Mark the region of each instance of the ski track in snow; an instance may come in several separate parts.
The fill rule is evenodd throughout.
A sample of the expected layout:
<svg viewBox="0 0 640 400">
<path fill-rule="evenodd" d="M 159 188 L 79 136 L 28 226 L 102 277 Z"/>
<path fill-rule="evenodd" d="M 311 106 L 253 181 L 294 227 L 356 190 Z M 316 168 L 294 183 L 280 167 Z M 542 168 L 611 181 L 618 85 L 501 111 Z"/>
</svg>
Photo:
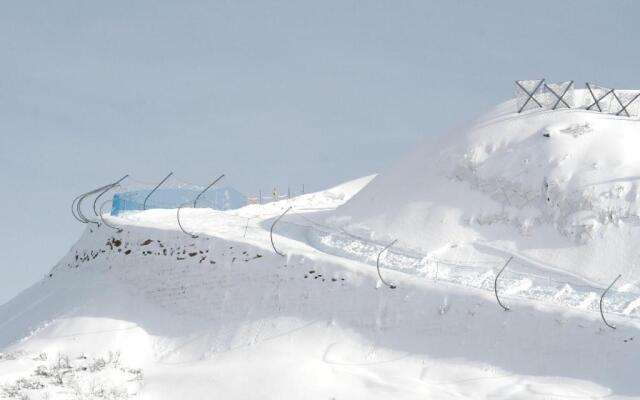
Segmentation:
<svg viewBox="0 0 640 400">
<path fill-rule="evenodd" d="M 558 271 L 549 271 L 541 269 L 536 265 L 525 265 L 522 257 L 519 262 L 512 262 L 500 277 L 498 289 L 502 298 L 514 297 L 587 311 L 599 312 L 599 300 L 604 289 L 583 283 L 579 284 L 575 283 L 575 277 L 568 275 L 563 277 Z M 392 270 L 417 277 L 493 292 L 495 275 L 503 264 L 497 264 L 493 267 L 457 263 L 453 260 L 442 259 L 432 255 L 418 255 L 415 250 L 404 252 L 398 245 L 390 249 L 381 257 L 380 264 L 381 268 Z M 336 230 L 330 231 L 327 226 L 295 223 L 284 220 L 278 224 L 290 225 L 307 230 L 305 242 L 320 251 L 337 256 L 359 261 L 374 266 L 377 256 L 384 246 Z M 605 312 L 625 317 L 640 318 L 640 297 L 637 292 L 623 292 L 611 289 L 605 298 Z M 536 274 L 517 271 L 519 265 L 529 269 L 536 268 Z M 290 238 L 296 239 L 296 235 L 289 235 Z"/>
</svg>

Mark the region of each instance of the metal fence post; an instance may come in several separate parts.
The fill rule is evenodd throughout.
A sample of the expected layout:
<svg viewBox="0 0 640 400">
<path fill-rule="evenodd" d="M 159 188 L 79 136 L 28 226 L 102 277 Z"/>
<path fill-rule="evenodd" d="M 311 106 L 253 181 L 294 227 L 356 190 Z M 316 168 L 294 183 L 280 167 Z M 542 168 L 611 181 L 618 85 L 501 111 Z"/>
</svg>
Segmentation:
<svg viewBox="0 0 640 400">
<path fill-rule="evenodd" d="M 609 89 L 605 94 L 598 98 L 594 94 L 590 84 L 587 81 L 586 85 L 594 101 L 594 103 L 593 103 L 587 107 L 586 106 L 586 110 L 591 110 L 591 109 L 594 105 L 598 107 L 598 111 L 602 113 L 602 108 L 601 108 L 599 103 L 610 94 L 614 93 L 614 89 Z"/>
<path fill-rule="evenodd" d="M 396 240 L 398 239 L 394 240 L 382 249 L 378 254 L 376 263 L 377 271 L 380 281 L 385 285 L 392 289 L 394 289 L 397 287 L 393 284 L 387 283 L 383 278 L 380 271 L 380 266 L 379 264 L 382 253 L 388 249 L 394 244 L 398 241 Z"/>
<path fill-rule="evenodd" d="M 275 219 L 271 226 L 270 231 L 270 240 L 275 253 L 283 257 L 285 256 L 285 254 L 278 251 L 275 246 L 273 239 L 273 231 L 275 226 L 280 220 L 286 214 L 293 208 L 291 206 L 285 210 L 280 216 Z"/>
<path fill-rule="evenodd" d="M 147 201 L 152 194 L 167 180 L 173 175 L 173 172 L 170 172 L 159 184 L 154 187 L 150 193 L 146 196 L 144 201 L 143 204 L 143 210 L 146 210 L 146 207 Z"/>
<path fill-rule="evenodd" d="M 609 324 L 605 318 L 603 311 L 603 301 L 604 297 L 607 293 L 613 286 L 621 277 L 620 273 L 615 279 L 606 289 L 601 296 L 599 304 L 599 308 L 602 319 L 606 326 L 607 326 L 612 329 L 616 329 L 616 325 Z"/>
<path fill-rule="evenodd" d="M 528 96 L 523 105 L 519 108 L 517 112 L 520 113 L 522 112 L 529 102 L 531 100 L 532 100 L 537 104 L 539 108 L 543 108 L 542 103 L 541 105 L 535 97 L 534 97 L 539 88 L 544 84 L 545 80 L 546 79 L 541 79 L 534 89 L 530 92 L 523 86 L 521 85 L 520 81 L 515 81 L 516 85 Z"/>
<path fill-rule="evenodd" d="M 500 276 L 506 268 L 513 258 L 513 256 L 511 256 L 496 276 L 494 282 L 494 288 L 495 296 L 499 305 L 503 308 L 504 311 L 509 311 L 510 309 L 509 307 L 504 305 L 501 301 L 499 297 L 497 288 L 498 286 L 498 280 Z"/>
<path fill-rule="evenodd" d="M 180 221 L 180 211 L 183 207 L 185 205 L 190 203 L 184 203 L 177 208 L 177 214 L 176 214 L 178 225 L 181 231 L 187 235 L 188 235 L 195 239 L 196 238 L 198 238 L 198 235 L 186 231 Z"/>
<path fill-rule="evenodd" d="M 97 209 L 96 211 L 96 206 L 99 199 L 110 190 L 116 187 L 125 179 L 130 175 L 128 174 L 127 174 L 120 179 L 104 189 L 94 200 L 93 205 L 93 210 L 95 215 L 99 217 Z"/>
<path fill-rule="evenodd" d="M 86 223 L 84 221 L 80 219 L 80 218 L 76 213 L 75 208 L 76 210 L 76 203 L 84 194 L 84 193 L 80 195 L 79 195 L 73 199 L 71 207 L 71 211 L 74 218 L 80 222 L 82 223 Z"/>
<path fill-rule="evenodd" d="M 106 221 L 103 216 L 103 206 L 109 202 L 109 200 L 105 200 L 101 205 L 99 209 L 99 213 L 98 215 L 102 223 L 106 226 L 117 231 L 119 233 L 120 233 L 124 230 L 121 228 L 119 228 L 108 223 Z"/>
<path fill-rule="evenodd" d="M 98 188 L 82 194 L 73 199 L 72 206 L 72 213 L 77 220 L 85 224 L 90 223 L 100 224 L 98 222 L 88 219 L 83 213 L 81 207 L 83 201 L 89 196 L 99 192 L 111 186 L 111 184 L 105 185 Z"/>
<path fill-rule="evenodd" d="M 202 195 L 207 191 L 220 180 L 226 175 L 224 174 L 222 174 L 197 195 L 193 203 L 193 208 L 196 208 L 197 204 L 197 202 Z"/>
<path fill-rule="evenodd" d="M 73 199 L 71 207 L 71 211 L 75 219 L 82 223 L 87 223 L 88 221 L 83 220 L 77 213 L 77 202 L 81 201 L 84 197 L 98 191 L 103 190 L 106 186 L 100 187 L 102 188 L 91 190 L 93 191 L 86 192 L 79 195 Z"/>
<path fill-rule="evenodd" d="M 640 93 L 637 94 L 630 100 L 625 104 L 624 105 L 614 90 L 613 94 L 616 99 L 620 105 L 621 107 L 620 112 L 619 110 L 616 114 L 618 117 L 624 111 L 628 118 L 630 115 L 627 109 L 634 101 L 640 97 Z"/>
<path fill-rule="evenodd" d="M 571 88 L 575 81 L 571 80 L 561 94 L 552 89 L 550 86 L 545 83 L 544 86 L 546 90 L 547 90 L 556 97 L 556 101 L 552 107 L 552 110 L 556 110 L 560 103 L 561 101 L 567 108 L 571 108 L 571 106 L 564 99 L 564 97 Z"/>
<path fill-rule="evenodd" d="M 246 238 L 246 234 L 248 229 L 248 224 L 249 226 L 250 219 L 255 218 L 253 217 L 248 217 L 247 220 L 244 231 L 243 238 Z"/>
<path fill-rule="evenodd" d="M 76 213 L 81 221 L 82 222 L 86 224 L 91 223 L 97 223 L 87 218 L 82 211 L 82 203 L 86 198 L 87 197 L 93 194 L 97 193 L 105 188 L 107 186 L 104 186 L 100 188 L 84 194 L 80 197 L 76 203 Z"/>
</svg>

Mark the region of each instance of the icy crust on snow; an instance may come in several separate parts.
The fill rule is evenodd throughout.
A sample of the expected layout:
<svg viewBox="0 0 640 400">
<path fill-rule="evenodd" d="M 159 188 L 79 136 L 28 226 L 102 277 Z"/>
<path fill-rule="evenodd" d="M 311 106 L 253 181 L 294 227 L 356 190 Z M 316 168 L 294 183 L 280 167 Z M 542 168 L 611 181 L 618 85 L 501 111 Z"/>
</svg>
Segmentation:
<svg viewBox="0 0 640 400">
<path fill-rule="evenodd" d="M 582 110 L 536 111 L 514 115 L 514 103 L 510 100 L 468 127 L 449 134 L 441 145 L 422 148 L 391 170 L 378 176 L 374 181 L 337 212 L 331 223 L 376 239 L 396 238 L 408 245 L 429 252 L 439 251 L 459 243 L 490 242 L 510 253 L 521 254 L 555 269 L 560 269 L 594 280 L 609 281 L 621 272 L 627 279 L 638 279 L 636 266 L 640 260 L 640 249 L 635 245 L 640 239 L 639 219 L 640 211 L 640 159 L 635 152 L 640 146 L 640 120 Z"/>
</svg>

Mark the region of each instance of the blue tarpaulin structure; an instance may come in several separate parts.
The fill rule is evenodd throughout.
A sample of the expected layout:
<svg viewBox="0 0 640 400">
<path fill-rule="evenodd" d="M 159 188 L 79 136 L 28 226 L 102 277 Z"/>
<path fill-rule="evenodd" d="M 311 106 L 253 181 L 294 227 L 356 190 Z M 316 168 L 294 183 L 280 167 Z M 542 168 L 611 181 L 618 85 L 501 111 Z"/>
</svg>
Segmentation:
<svg viewBox="0 0 640 400">
<path fill-rule="evenodd" d="M 221 210 L 226 210 L 239 208 L 247 205 L 247 197 L 229 185 L 228 187 L 213 188 L 206 192 L 198 201 L 197 207 L 202 208 L 211 208 Z M 176 188 L 172 189 L 158 189 L 148 198 L 146 208 L 149 209 L 169 209 L 176 208 L 183 204 L 192 202 L 201 191 L 203 189 L 189 189 Z M 111 215 L 116 216 L 124 212 L 129 211 L 143 210 L 144 200 L 152 190 L 140 190 L 118 193 L 113 196 Z"/>
</svg>

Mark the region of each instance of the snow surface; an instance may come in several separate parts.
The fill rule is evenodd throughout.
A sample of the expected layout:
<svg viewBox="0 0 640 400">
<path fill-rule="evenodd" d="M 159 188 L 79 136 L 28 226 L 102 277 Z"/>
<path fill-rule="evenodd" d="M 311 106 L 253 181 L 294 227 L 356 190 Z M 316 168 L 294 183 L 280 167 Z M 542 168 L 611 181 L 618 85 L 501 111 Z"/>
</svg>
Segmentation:
<svg viewBox="0 0 640 400">
<path fill-rule="evenodd" d="M 48 276 L 0 308 L 0 398 L 63 399 L 174 399 L 179 398 L 268 399 L 298 398 L 337 399 L 640 398 L 640 383 L 637 379 L 640 318 L 640 291 L 635 281 L 637 201 L 635 176 L 640 176 L 640 166 L 631 155 L 638 121 L 576 110 L 512 114 L 513 104 L 507 103 L 448 139 L 442 147 L 421 149 L 390 172 L 358 179 L 327 190 L 269 204 L 247 206 L 236 210 L 182 209 L 179 218 L 188 235 L 178 229 L 176 209 L 133 211 L 103 218 L 122 231 L 92 224 Z M 618 272 L 625 275 L 602 302 L 607 318 L 617 329 L 607 328 L 600 319 L 599 302 L 603 289 Z M 510 255 L 515 257 L 495 288 L 497 273 Z M 506 313 L 495 303 L 494 288 L 512 311 Z M 385 287 L 379 274 L 398 288 Z M 381 253 L 394 238 L 400 241 Z"/>
<path fill-rule="evenodd" d="M 640 120 L 577 109 L 553 111 L 532 111 L 516 115 L 513 100 L 503 104 L 468 126 L 448 134 L 442 144 L 425 146 L 376 179 L 336 213 L 331 222 L 349 231 L 376 240 L 399 239 L 399 245 L 412 248 L 424 254 L 437 254 L 451 259 L 460 248 L 474 249 L 466 255 L 467 264 L 487 258 L 486 247 L 502 252 L 502 261 L 511 255 L 526 264 L 562 271 L 605 286 L 621 273 L 628 284 L 636 284 L 640 278 L 640 206 L 640 158 L 636 155 L 640 144 Z"/>
<path fill-rule="evenodd" d="M 182 209 L 180 223 L 197 238 L 179 231 L 174 210 L 150 210 L 103 217 L 123 231 L 90 225 L 80 239 L 45 278 L 0 308 L 0 397 L 42 399 L 94 398 L 187 399 L 211 398 L 234 399 L 425 399 L 489 399 L 640 398 L 640 381 L 636 378 L 640 345 L 640 298 L 633 285 L 613 288 L 605 302 L 606 317 L 619 328 L 605 328 L 596 309 L 602 289 L 584 279 L 583 272 L 554 269 L 521 252 L 514 269 L 505 271 L 498 288 L 513 311 L 505 312 L 495 303 L 493 281 L 510 244 L 477 238 L 494 228 L 493 235 L 516 236 L 517 222 L 499 227 L 466 227 L 453 217 L 469 211 L 455 206 L 477 208 L 500 202 L 474 186 L 473 179 L 491 181 L 490 174 L 509 175 L 498 167 L 454 170 L 448 175 L 446 165 L 434 162 L 442 176 L 423 169 L 424 181 L 404 185 L 399 181 L 384 194 L 383 184 L 401 176 L 404 167 L 377 177 L 365 177 L 325 191 L 264 205 L 251 205 L 238 210 Z M 398 286 L 393 290 L 382 285 L 375 267 L 378 254 L 392 236 L 402 240 L 382 255 L 380 274 Z M 553 248 L 559 252 L 584 244 L 547 226 L 546 231 L 565 241 Z M 285 256 L 274 253 L 269 232 L 275 219 L 291 206 L 291 210 L 274 227 L 273 243 Z M 432 217 L 433 210 L 451 226 L 422 231 L 428 222 L 443 225 Z M 424 234 L 443 245 L 424 253 Z M 453 145 L 443 157 L 452 162 L 458 148 Z M 518 220 L 525 211 L 505 207 Z M 548 119 L 552 116 L 531 114 L 519 118 Z M 419 156 L 406 162 L 415 166 L 426 161 Z M 496 134 L 505 145 L 519 141 Z M 495 124 L 500 115 L 493 115 L 484 123 Z M 433 201 L 451 199 L 452 207 Z M 543 140 L 553 140 L 562 127 Z M 370 227 L 385 220 L 377 232 Z M 471 197 L 457 200 L 454 193 Z M 545 229 L 542 221 L 533 231 Z M 504 124 L 516 123 L 512 116 Z M 456 235 L 464 235 L 465 244 Z"/>
</svg>

